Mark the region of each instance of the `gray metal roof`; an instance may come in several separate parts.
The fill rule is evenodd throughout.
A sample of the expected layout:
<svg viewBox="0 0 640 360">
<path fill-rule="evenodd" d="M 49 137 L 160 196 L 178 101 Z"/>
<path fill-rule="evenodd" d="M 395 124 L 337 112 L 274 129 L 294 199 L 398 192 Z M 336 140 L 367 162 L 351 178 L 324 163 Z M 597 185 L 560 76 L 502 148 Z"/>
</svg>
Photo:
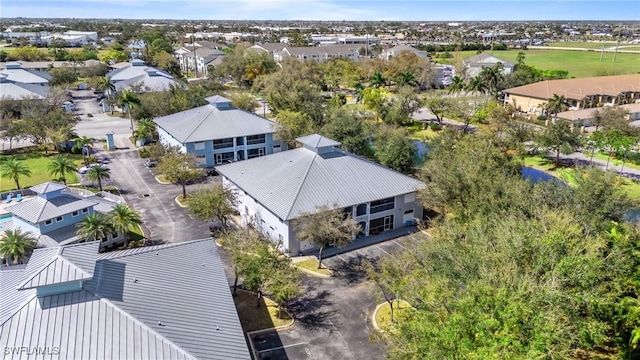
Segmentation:
<svg viewBox="0 0 640 360">
<path fill-rule="evenodd" d="M 4 74 L 7 75 L 6 80 L 19 83 L 30 84 L 48 84 L 51 77 L 48 73 L 40 71 L 18 68 L 16 69 L 12 68 L 10 69 L 6 69 L 0 70 L 0 74 Z"/>
<path fill-rule="evenodd" d="M 89 243 L 76 244 L 65 247 L 51 248 L 46 251 L 35 251 L 25 270 L 24 275 L 17 289 L 27 289 L 42 286 L 89 279 L 93 277 L 96 258 L 100 243 L 97 241 Z"/>
<path fill-rule="evenodd" d="M 97 204 L 97 202 L 84 200 L 69 194 L 65 194 L 48 200 L 37 196 L 23 201 L 5 208 L 7 211 L 32 223 L 36 223 L 51 219 L 83 209 L 91 207 Z"/>
<path fill-rule="evenodd" d="M 171 89 L 172 86 L 185 87 L 184 83 L 161 74 L 152 76 L 145 73 L 129 79 L 117 82 L 114 85 L 117 91 L 130 88 L 138 85 L 149 91 L 163 91 Z"/>
<path fill-rule="evenodd" d="M 46 182 L 31 187 L 30 190 L 31 190 L 39 194 L 42 194 L 65 189 L 68 187 L 66 185 L 55 182 Z"/>
<path fill-rule="evenodd" d="M 56 247 L 73 243 L 81 239 L 77 234 L 78 227 L 76 223 L 49 232 L 45 234 L 41 234 L 38 238 L 38 247 Z"/>
<path fill-rule="evenodd" d="M 203 106 L 166 116 L 154 119 L 155 123 L 180 142 L 184 143 L 226 138 L 270 133 L 274 132 L 274 123 L 271 121 L 246 111 L 234 108 L 230 108 L 225 110 L 218 109 L 213 105 L 209 104 Z"/>
<path fill-rule="evenodd" d="M 239 162 L 219 166 L 215 169 L 281 219 L 286 220 L 294 219 L 304 213 L 314 212 L 318 206 L 335 204 L 341 207 L 349 206 L 413 192 L 425 186 L 422 182 L 372 162 L 337 149 L 332 152 L 320 154 L 305 148 L 296 149 Z"/>
<path fill-rule="evenodd" d="M 297 141 L 312 148 L 316 148 L 336 146 L 340 146 L 341 143 L 332 139 L 316 134 L 313 134 L 302 137 L 296 138 Z"/>
<path fill-rule="evenodd" d="M 0 324 L 0 346 L 59 347 L 60 353 L 49 358 L 56 359 L 115 359 L 119 358 L 138 359 L 251 359 L 224 271 L 215 245 L 211 239 L 201 240 L 98 254 L 93 279 L 84 281 L 83 290 L 64 294 L 36 298 L 34 289 L 15 290 L 26 270 L 0 271 Z M 80 244 L 69 253 L 63 246 L 62 257 L 75 263 L 78 268 L 85 267 L 80 249 L 90 244 Z M 56 256 L 58 249 L 36 249 L 31 260 L 41 266 Z"/>
<path fill-rule="evenodd" d="M 141 76 L 148 75 L 148 71 L 154 71 L 160 76 L 172 79 L 174 78 L 171 75 L 164 71 L 159 69 L 147 66 L 133 66 L 135 60 L 128 64 L 130 65 L 110 72 L 105 75 L 105 77 L 109 77 L 114 84 L 119 81 L 123 81 L 132 79 Z"/>
<path fill-rule="evenodd" d="M 29 84 L 6 81 L 0 81 L 0 98 L 8 97 L 14 100 L 20 100 L 36 98 L 37 99 L 43 99 L 47 96 L 48 92 L 48 88 L 35 84 Z"/>
</svg>

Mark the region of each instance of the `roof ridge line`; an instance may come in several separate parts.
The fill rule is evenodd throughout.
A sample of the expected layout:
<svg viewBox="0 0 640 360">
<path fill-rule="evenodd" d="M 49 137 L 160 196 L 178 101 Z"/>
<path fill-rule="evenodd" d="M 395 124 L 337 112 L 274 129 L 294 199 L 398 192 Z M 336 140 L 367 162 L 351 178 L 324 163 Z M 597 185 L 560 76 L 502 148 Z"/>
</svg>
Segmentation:
<svg viewBox="0 0 640 360">
<path fill-rule="evenodd" d="M 211 109 L 207 109 L 209 112 L 199 120 L 199 122 L 195 125 L 193 129 L 188 135 L 184 137 L 185 141 L 189 139 L 196 131 L 202 124 L 207 118 L 209 114 L 210 114 L 217 109 L 216 107 L 210 104 L 206 104 L 201 107 L 211 107 Z M 193 108 L 196 109 L 198 108 Z"/>
<path fill-rule="evenodd" d="M 178 246 L 181 246 L 197 242 L 201 242 L 210 240 L 214 239 L 211 237 L 205 238 L 192 240 L 181 242 L 170 243 L 151 246 L 147 247 L 144 251 L 134 252 L 129 253 L 115 256 L 106 258 L 98 258 L 95 262 L 100 262 L 106 260 L 118 259 L 134 255 L 142 254 L 155 251 L 166 248 L 170 248 Z M 133 248 L 135 249 L 119 250 L 125 252 L 132 250 L 140 249 L 142 248 Z"/>
<path fill-rule="evenodd" d="M 297 190 L 296 194 L 293 200 L 284 220 L 288 220 L 291 214 L 293 208 L 300 194 L 300 193 L 312 166 L 316 159 L 318 155 L 317 153 L 314 153 L 313 157 L 309 164 L 302 180 L 301 181 L 300 185 Z"/>
<path fill-rule="evenodd" d="M 29 297 L 26 301 L 19 306 L 18 306 L 14 312 L 12 312 L 11 316 L 8 316 L 4 322 L 0 323 L 0 328 L 2 328 L 6 322 L 13 318 L 14 316 L 26 306 L 37 297 L 37 293 L 34 293 L 33 296 Z"/>
<path fill-rule="evenodd" d="M 36 272 L 26 280 L 21 282 L 17 289 L 21 289 L 26 283 L 32 280 L 33 280 L 34 277 L 39 274 L 43 272 L 42 271 L 50 266 L 57 258 L 59 254 L 59 249 L 57 255 L 43 266 L 39 268 L 37 272 Z"/>
</svg>

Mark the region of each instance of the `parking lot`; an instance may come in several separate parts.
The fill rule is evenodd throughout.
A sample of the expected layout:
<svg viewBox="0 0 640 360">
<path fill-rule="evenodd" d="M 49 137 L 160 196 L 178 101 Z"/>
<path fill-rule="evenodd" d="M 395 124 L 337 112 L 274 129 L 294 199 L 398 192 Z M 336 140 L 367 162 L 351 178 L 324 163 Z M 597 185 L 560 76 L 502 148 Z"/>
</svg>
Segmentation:
<svg viewBox="0 0 640 360">
<path fill-rule="evenodd" d="M 325 360 L 348 359 L 383 359 L 384 355 L 381 344 L 369 342 L 372 327 L 370 318 L 379 300 L 379 295 L 371 284 L 365 282 L 364 273 L 358 268 L 364 258 L 374 261 L 391 253 L 397 252 L 411 242 L 425 238 L 426 234 L 418 232 L 413 234 L 382 242 L 332 256 L 322 261 L 324 265 L 333 270 L 334 276 L 328 279 L 305 276 L 303 282 L 305 288 L 304 296 L 287 307 L 296 320 L 295 326 L 288 330 L 267 332 L 250 336 L 254 352 L 258 359 L 266 360 L 305 359 Z"/>
</svg>

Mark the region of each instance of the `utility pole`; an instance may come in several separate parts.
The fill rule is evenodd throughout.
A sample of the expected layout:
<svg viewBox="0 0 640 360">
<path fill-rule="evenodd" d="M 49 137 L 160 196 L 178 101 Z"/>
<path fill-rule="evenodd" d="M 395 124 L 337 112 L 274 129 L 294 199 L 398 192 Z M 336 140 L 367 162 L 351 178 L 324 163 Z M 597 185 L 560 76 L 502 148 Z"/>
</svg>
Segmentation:
<svg viewBox="0 0 640 360">
<path fill-rule="evenodd" d="M 192 27 L 192 43 L 193 53 L 194 73 L 194 77 L 196 78 L 198 77 L 197 62 L 196 52 L 195 39 L 195 27 Z"/>
<path fill-rule="evenodd" d="M 617 55 L 618 47 L 619 47 L 621 31 L 621 27 L 620 26 L 617 39 L 614 53 L 613 62 L 614 63 L 615 63 Z"/>
<path fill-rule="evenodd" d="M 604 52 L 605 44 L 603 43 L 600 56 L 600 63 L 602 63 L 603 57 Z"/>
</svg>

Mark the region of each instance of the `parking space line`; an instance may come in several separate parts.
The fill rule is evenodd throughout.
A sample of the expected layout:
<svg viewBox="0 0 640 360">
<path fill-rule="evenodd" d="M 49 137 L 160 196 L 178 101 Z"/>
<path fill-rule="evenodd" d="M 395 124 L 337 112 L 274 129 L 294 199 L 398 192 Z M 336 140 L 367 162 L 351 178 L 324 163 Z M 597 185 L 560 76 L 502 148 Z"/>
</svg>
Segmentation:
<svg viewBox="0 0 640 360">
<path fill-rule="evenodd" d="M 391 241 L 397 245 L 403 248 L 404 248 L 404 246 L 396 241 L 392 239 Z"/>
<path fill-rule="evenodd" d="M 306 342 L 299 342 L 301 343 L 296 343 L 288 345 L 284 345 L 282 346 L 265 349 L 257 351 L 259 353 L 261 353 L 276 350 L 283 349 L 296 346 L 302 345 L 306 345 L 308 343 Z"/>
<path fill-rule="evenodd" d="M 336 254 L 336 258 L 337 257 L 343 261 L 343 262 L 348 263 L 348 261 L 346 261 L 343 257 L 338 254 Z"/>
<path fill-rule="evenodd" d="M 386 254 L 389 255 L 389 252 L 386 251 L 377 245 L 374 246 Z"/>
<path fill-rule="evenodd" d="M 364 257 L 368 257 L 358 249 L 356 249 L 356 252 L 362 256 Z"/>
</svg>

